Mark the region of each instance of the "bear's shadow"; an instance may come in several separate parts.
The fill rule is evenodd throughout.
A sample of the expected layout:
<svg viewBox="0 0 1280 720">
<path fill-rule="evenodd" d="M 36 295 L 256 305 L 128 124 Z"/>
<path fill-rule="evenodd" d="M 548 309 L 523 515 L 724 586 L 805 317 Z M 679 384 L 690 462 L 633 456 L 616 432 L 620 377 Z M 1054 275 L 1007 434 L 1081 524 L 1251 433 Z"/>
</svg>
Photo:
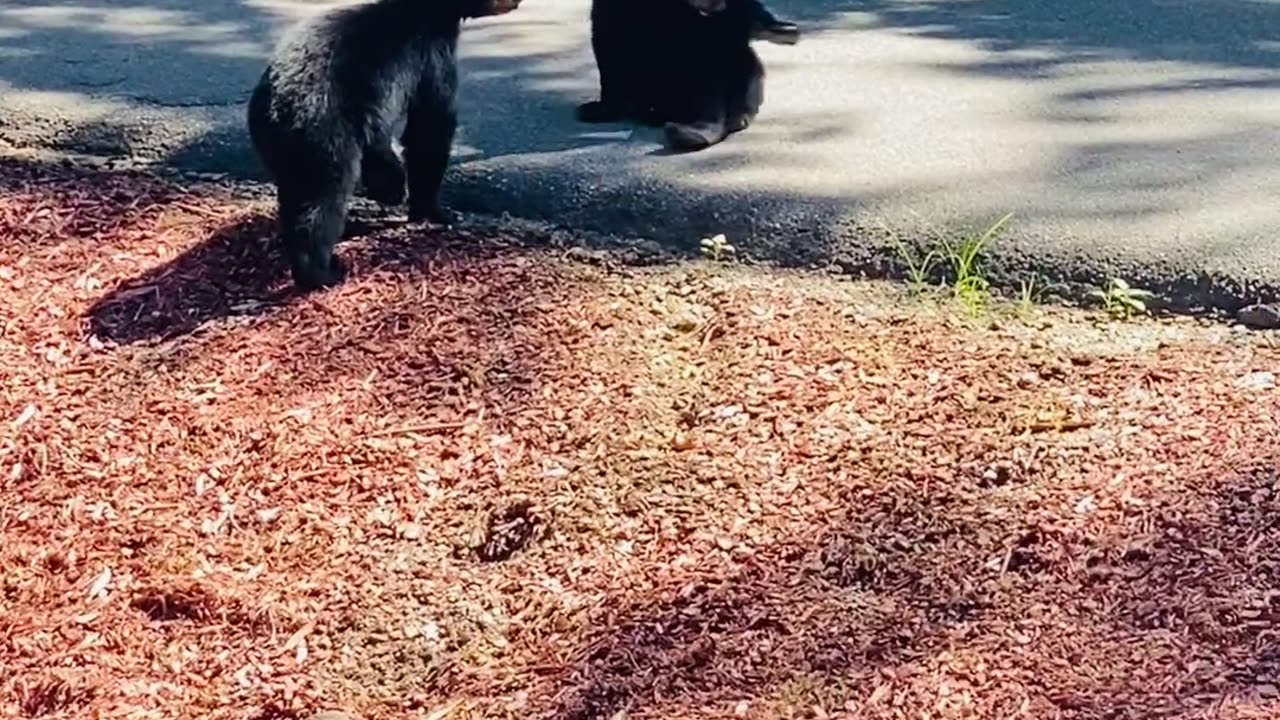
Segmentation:
<svg viewBox="0 0 1280 720">
<path fill-rule="evenodd" d="M 234 316 L 253 316 L 304 297 L 293 285 L 283 256 L 276 243 L 274 211 L 257 213 L 220 227 L 197 244 L 172 259 L 110 289 L 83 313 L 91 335 L 122 345 L 181 337 L 193 333 L 208 323 Z M 411 244 L 384 237 L 387 230 L 406 225 L 404 219 L 363 200 L 353 201 L 339 247 L 374 239 L 360 255 L 359 274 L 414 262 L 426 249 L 449 243 L 447 229 L 415 227 Z"/>
</svg>

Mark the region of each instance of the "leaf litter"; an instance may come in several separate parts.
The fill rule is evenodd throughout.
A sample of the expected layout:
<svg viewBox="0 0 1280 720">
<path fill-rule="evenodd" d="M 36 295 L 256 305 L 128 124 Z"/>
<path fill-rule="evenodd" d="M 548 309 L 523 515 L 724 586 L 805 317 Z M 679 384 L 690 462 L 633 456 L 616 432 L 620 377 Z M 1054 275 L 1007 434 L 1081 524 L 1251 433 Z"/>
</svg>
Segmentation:
<svg viewBox="0 0 1280 720">
<path fill-rule="evenodd" d="M 1262 378 L 1280 357 L 1269 337 L 1179 321 L 1098 325 L 1078 312 L 1044 310 L 1044 326 L 976 327 L 877 285 L 698 262 L 646 268 L 582 261 L 510 228 L 432 232 L 389 223 L 357 229 L 341 248 L 354 270 L 342 287 L 298 298 L 270 247 L 270 205 L 223 183 L 185 184 L 153 176 L 3 163 L 0 202 L 0 533 L 0 714 L 44 718 L 300 718 L 319 708 L 342 707 L 358 718 L 745 718 L 1274 717 L 1280 701 L 1277 390 Z"/>
</svg>

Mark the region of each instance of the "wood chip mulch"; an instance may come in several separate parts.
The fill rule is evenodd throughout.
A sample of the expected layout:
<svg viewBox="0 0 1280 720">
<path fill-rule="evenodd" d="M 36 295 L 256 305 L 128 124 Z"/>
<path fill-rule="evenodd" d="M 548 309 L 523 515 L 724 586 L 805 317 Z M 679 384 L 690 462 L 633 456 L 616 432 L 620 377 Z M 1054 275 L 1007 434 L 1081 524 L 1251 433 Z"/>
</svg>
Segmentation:
<svg viewBox="0 0 1280 720">
<path fill-rule="evenodd" d="M 1193 325 L 1151 322 L 1100 329 L 1077 314 L 1045 310 L 1046 327 L 976 326 L 850 282 L 697 263 L 644 269 L 577 263 L 555 248 L 528 249 L 515 231 L 427 233 L 394 223 L 357 234 L 340 247 L 354 269 L 347 284 L 300 298 L 270 246 L 271 207 L 218 186 L 187 186 L 145 175 L 43 168 L 0 162 L 0 716 L 19 718 L 299 718 L 322 707 L 342 707 L 357 718 L 1193 718 L 1265 718 L 1280 712 L 1280 488 L 1277 481 L 1278 352 L 1267 337 Z M 1072 341 L 1113 334 L 1115 344 Z"/>
</svg>

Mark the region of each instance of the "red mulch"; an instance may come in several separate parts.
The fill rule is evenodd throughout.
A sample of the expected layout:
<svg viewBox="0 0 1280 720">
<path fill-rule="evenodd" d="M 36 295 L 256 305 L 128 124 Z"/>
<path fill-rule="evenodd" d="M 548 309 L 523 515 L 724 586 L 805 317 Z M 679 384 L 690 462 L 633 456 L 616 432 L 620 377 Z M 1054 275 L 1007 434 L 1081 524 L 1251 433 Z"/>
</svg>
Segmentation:
<svg viewBox="0 0 1280 720">
<path fill-rule="evenodd" d="M 1276 369 L 1280 353 L 1261 337 L 1189 326 L 1149 349 L 1093 349 L 1057 344 L 1094 331 L 1079 315 L 1051 312 L 1047 329 L 976 328 L 888 293 L 821 277 L 691 265 L 644 270 L 580 265 L 552 249 L 524 249 L 516 232 L 424 234 L 389 223 L 341 246 L 354 271 L 344 286 L 298 298 L 269 242 L 271 204 L 243 199 L 224 186 L 180 186 L 157 177 L 36 168 L 5 161 L 0 167 L 0 661 L 0 715 L 19 718 L 299 718 L 321 707 L 343 707 L 359 718 L 1033 718 L 1274 717 L 1280 709 L 1280 488 L 1276 471 L 1278 390 L 1239 385 L 1250 372 Z M 1175 326 L 1144 323 L 1131 333 L 1162 333 Z"/>
</svg>

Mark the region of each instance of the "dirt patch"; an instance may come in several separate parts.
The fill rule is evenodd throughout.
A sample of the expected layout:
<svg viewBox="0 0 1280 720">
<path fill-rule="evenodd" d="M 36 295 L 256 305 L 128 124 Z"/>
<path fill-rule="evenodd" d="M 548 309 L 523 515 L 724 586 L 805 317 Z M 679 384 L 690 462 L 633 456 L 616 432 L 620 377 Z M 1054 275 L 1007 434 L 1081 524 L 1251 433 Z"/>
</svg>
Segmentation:
<svg viewBox="0 0 1280 720">
<path fill-rule="evenodd" d="M 451 717 L 1068 718 L 1273 717 L 1278 710 L 1280 586 L 1275 373 L 1280 356 L 1269 336 L 1180 321 L 1113 324 L 1063 310 L 977 322 L 883 286 L 700 262 L 636 268 L 529 241 L 515 229 L 425 234 L 395 222 L 359 226 L 340 248 L 354 269 L 349 283 L 299 298 L 270 247 L 270 205 L 239 198 L 231 186 L 182 186 L 151 176 L 0 166 L 0 535 L 0 708 L 7 717 L 295 718 L 337 705 L 362 718 Z"/>
</svg>

